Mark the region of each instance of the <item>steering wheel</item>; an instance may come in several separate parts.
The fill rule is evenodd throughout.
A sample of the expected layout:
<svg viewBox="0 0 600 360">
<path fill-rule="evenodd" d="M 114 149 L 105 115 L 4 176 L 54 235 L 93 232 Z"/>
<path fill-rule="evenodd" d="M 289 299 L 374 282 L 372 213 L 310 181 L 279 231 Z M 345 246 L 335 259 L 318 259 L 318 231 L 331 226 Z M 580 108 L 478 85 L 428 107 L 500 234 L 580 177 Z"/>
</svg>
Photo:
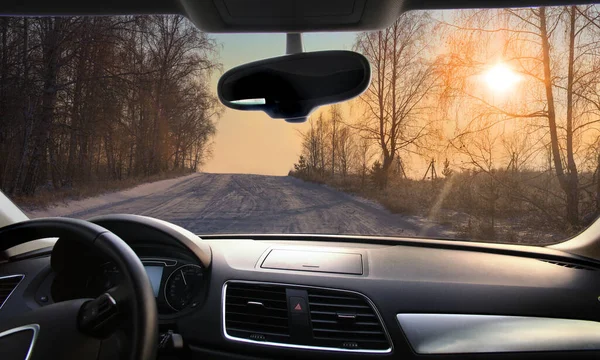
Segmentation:
<svg viewBox="0 0 600 360">
<path fill-rule="evenodd" d="M 44 218 L 17 223 L 0 229 L 0 246 L 4 249 L 37 239 L 57 237 L 71 240 L 100 252 L 109 260 L 116 264 L 122 274 L 123 282 L 95 299 L 79 299 L 60 302 L 37 308 L 22 314 L 18 314 L 0 324 L 0 334 L 15 334 L 31 331 L 24 341 L 29 347 L 25 360 L 50 359 L 95 359 L 107 357 L 107 351 L 103 344 L 103 340 L 123 327 L 125 320 L 129 321 L 131 329 L 129 335 L 131 348 L 127 350 L 127 358 L 133 360 L 147 360 L 154 359 L 157 351 L 158 331 L 157 308 L 150 282 L 141 261 L 129 246 L 119 237 L 100 226 L 86 221 L 64 218 Z M 14 337 L 13 346 L 20 338 Z"/>
</svg>

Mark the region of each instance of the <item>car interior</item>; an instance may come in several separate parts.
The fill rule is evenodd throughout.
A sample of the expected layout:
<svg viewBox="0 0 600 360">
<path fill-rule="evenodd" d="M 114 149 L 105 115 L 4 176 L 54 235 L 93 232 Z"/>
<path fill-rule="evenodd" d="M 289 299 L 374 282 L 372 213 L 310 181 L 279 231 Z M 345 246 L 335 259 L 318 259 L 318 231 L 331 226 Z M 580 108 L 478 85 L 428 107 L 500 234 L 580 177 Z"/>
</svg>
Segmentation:
<svg viewBox="0 0 600 360">
<path fill-rule="evenodd" d="M 536 246 L 420 238 L 302 234 L 197 235 L 170 222 L 132 214 L 110 214 L 83 220 L 67 218 L 28 219 L 9 198 L 0 193 L 0 359 L 130 359 L 137 360 L 166 359 L 596 359 L 600 358 L 600 225 L 598 221 L 574 237 L 556 245 Z M 114 2 L 58 0 L 12 0 L 0 2 L 0 14 L 10 16 L 180 14 L 191 20 L 196 27 L 208 33 L 276 32 L 289 34 L 330 31 L 368 31 L 386 28 L 403 13 L 414 10 L 564 5 L 572 1 L 525 0 L 449 1 L 421 0 L 123 0 Z M 328 93 L 324 101 L 285 104 L 288 92 L 276 104 L 248 105 L 292 122 L 304 119 L 316 106 L 341 100 Z M 333 67 L 347 67 L 343 77 L 359 76 L 344 99 L 365 91 L 370 75 L 362 57 L 348 58 L 339 51 Z M 240 99 L 253 98 L 254 82 L 237 86 L 229 80 L 239 73 L 225 73 L 219 84 L 219 98 L 228 106 L 244 110 Z M 248 75 L 261 66 L 272 66 L 268 59 L 240 68 Z M 288 54 L 294 54 L 294 36 L 288 35 Z M 298 86 L 289 93 L 301 93 Z"/>
</svg>

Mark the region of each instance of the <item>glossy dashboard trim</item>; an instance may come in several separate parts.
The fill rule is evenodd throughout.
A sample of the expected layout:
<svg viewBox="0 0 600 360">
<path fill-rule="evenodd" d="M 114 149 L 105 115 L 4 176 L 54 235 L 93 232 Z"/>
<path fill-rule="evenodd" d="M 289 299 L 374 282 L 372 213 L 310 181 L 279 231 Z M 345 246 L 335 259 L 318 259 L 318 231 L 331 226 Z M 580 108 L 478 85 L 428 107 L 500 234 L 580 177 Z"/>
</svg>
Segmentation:
<svg viewBox="0 0 600 360">
<path fill-rule="evenodd" d="M 34 331 L 31 339 L 30 345 L 24 360 L 29 360 L 31 356 L 33 348 L 37 339 L 38 334 L 40 327 L 38 324 L 30 324 L 28 325 L 21 326 L 14 328 L 10 329 L 0 332 L 0 338 L 24 331 Z"/>
<path fill-rule="evenodd" d="M 222 305 L 221 310 L 222 324 L 222 328 L 225 338 L 232 341 L 241 342 L 259 345 L 308 350 L 313 350 L 328 351 L 350 353 L 377 354 L 387 354 L 392 352 L 393 348 L 393 343 L 382 318 L 376 306 L 368 297 L 361 293 L 353 291 L 325 287 L 301 285 L 281 283 L 257 281 L 229 280 L 224 283 L 222 290 Z M 240 338 L 229 335 L 226 330 L 225 314 L 226 306 L 226 292 L 228 283 L 258 284 L 256 285 L 274 285 L 299 288 L 307 288 L 329 290 L 351 293 L 360 296 L 365 299 L 372 308 L 381 324 L 390 347 L 384 350 L 347 349 L 304 345 L 280 343 L 261 341 L 256 341 L 248 339 Z"/>
<path fill-rule="evenodd" d="M 21 278 L 17 284 L 15 285 L 13 289 L 2 303 L 0 303 L 0 308 L 1 310 L 5 303 L 6 304 L 11 296 L 23 280 L 25 277 L 25 275 L 23 274 L 13 274 L 15 275 L 0 276 L 0 280 L 10 278 L 17 277 L 21 277 Z"/>
<path fill-rule="evenodd" d="M 405 314 L 397 314 L 397 320 L 414 350 L 418 354 L 502 353 L 511 352 L 567 351 L 588 350 L 600 350 L 600 323 L 592 321 L 552 318 L 511 316 L 459 314 L 418 314 L 409 313 Z"/>
<path fill-rule="evenodd" d="M 177 265 L 178 261 L 173 259 L 161 258 L 152 258 L 140 257 L 140 261 L 145 265 L 146 264 L 161 264 L 165 267 L 172 267 Z"/>
</svg>

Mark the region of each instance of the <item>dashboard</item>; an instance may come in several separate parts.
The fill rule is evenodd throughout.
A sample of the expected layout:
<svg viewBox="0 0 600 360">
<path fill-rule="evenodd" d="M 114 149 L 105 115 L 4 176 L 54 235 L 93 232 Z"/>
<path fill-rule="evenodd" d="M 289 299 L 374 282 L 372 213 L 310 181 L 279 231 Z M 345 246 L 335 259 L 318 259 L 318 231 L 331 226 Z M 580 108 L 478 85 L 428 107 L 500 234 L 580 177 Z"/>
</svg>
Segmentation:
<svg viewBox="0 0 600 360">
<path fill-rule="evenodd" d="M 186 234 L 191 243 L 153 223 L 145 224 L 133 220 L 108 222 L 105 218 L 103 226 L 116 233 L 130 245 L 142 261 L 152 284 L 159 311 L 160 331 L 180 334 L 186 349 L 176 355 L 180 358 L 245 359 L 304 358 L 309 359 L 397 359 L 426 358 L 445 359 L 531 358 L 598 358 L 600 354 L 600 264 L 591 260 L 544 248 L 410 239 L 369 239 L 353 237 L 301 236 L 216 236 L 199 238 Z M 23 275 L 0 309 L 0 321 L 11 314 L 69 298 L 94 296 L 119 283 L 120 271 L 99 255 L 79 249 L 64 251 L 59 240 L 54 249 L 19 255 L 0 265 L 0 285 L 4 277 Z"/>
</svg>

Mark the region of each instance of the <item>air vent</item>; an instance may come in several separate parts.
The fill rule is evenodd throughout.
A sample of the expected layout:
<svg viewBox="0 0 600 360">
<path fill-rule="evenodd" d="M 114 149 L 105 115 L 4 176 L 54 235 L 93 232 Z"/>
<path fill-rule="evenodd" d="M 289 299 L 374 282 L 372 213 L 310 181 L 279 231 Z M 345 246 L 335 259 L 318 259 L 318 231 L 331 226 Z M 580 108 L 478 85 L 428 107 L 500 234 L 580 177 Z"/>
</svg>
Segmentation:
<svg viewBox="0 0 600 360">
<path fill-rule="evenodd" d="M 557 261 L 543 260 L 539 260 L 541 261 L 563 267 L 577 269 L 583 270 L 596 271 L 597 269 L 595 268 L 581 265 L 564 262 Z"/>
<path fill-rule="evenodd" d="M 286 290 L 283 286 L 240 283 L 229 283 L 226 288 L 225 309 L 225 328 L 228 335 L 239 338 L 257 341 L 284 343 L 289 343 L 290 339 L 287 304 Z"/>
<path fill-rule="evenodd" d="M 357 294 L 331 290 L 308 289 L 308 295 L 314 346 L 351 349 L 358 350 L 386 350 L 391 347 L 379 318 L 370 303 L 364 298 Z"/>
<path fill-rule="evenodd" d="M 9 297 L 23 278 L 23 275 L 11 275 L 13 276 L 0 277 L 0 310 L 4 304 Z"/>
</svg>

